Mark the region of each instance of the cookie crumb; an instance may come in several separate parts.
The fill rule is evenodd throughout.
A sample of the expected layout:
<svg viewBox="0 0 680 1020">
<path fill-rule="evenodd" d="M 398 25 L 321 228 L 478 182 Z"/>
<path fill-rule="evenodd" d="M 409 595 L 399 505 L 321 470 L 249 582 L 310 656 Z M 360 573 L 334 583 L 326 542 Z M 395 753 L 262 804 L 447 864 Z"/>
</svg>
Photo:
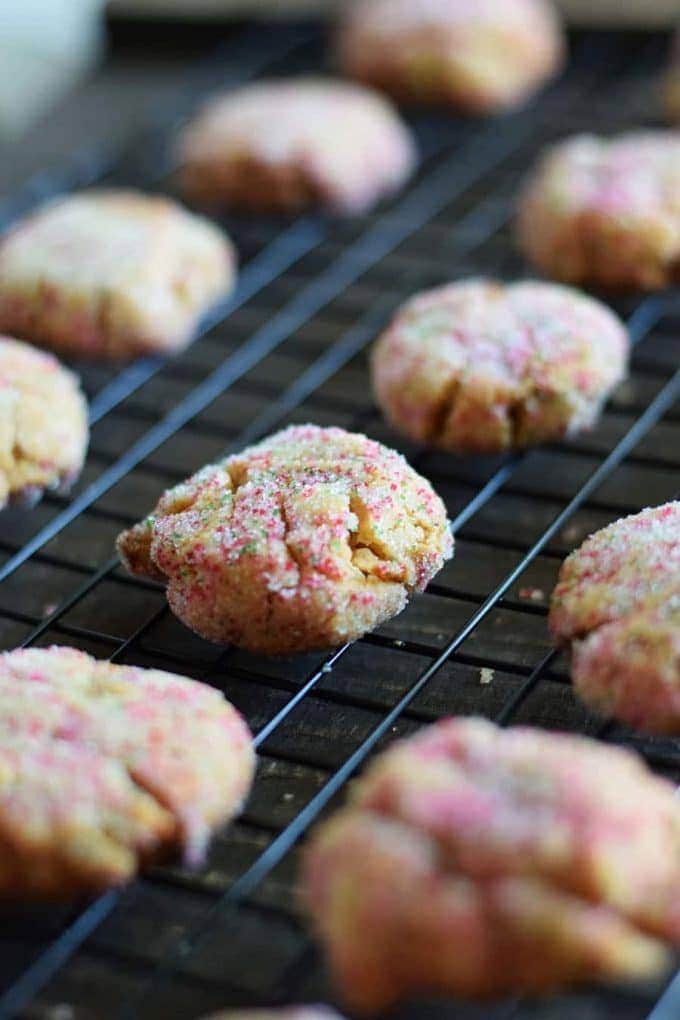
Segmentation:
<svg viewBox="0 0 680 1020">
<path fill-rule="evenodd" d="M 520 599 L 537 602 L 545 601 L 545 593 L 542 589 L 533 587 L 524 587 L 519 590 L 519 595 Z"/>
</svg>

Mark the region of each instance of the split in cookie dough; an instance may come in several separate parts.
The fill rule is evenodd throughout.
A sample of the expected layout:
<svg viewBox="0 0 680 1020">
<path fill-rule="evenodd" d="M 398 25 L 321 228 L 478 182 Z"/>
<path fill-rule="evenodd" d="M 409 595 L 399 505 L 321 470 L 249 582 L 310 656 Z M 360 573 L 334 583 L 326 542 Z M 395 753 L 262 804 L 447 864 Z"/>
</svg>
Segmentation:
<svg viewBox="0 0 680 1020">
<path fill-rule="evenodd" d="M 211 832 L 239 812 L 250 787 L 255 765 L 251 736 L 242 718 L 218 691 L 202 683 L 160 671 L 99 661 L 71 647 L 17 649 L 0 655 L 0 896 L 61 898 L 118 885 L 134 877 L 141 865 L 182 847 L 187 865 L 201 864 Z"/>
<path fill-rule="evenodd" d="M 593 426 L 608 395 L 626 374 L 629 342 L 623 323 L 606 307 L 588 296 L 561 286 L 532 281 L 506 285 L 487 280 L 462 281 L 414 297 L 403 306 L 372 349 L 372 376 L 375 399 L 391 423 L 409 438 L 458 453 L 492 453 L 559 439 Z"/>
</svg>

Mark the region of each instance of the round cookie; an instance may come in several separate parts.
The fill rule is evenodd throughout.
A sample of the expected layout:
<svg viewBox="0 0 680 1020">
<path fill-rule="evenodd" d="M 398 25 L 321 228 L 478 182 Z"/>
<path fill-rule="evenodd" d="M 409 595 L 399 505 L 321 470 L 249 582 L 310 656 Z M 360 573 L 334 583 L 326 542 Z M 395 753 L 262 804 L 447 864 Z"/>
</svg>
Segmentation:
<svg viewBox="0 0 680 1020">
<path fill-rule="evenodd" d="M 169 605 L 180 620 L 207 639 L 270 654 L 284 654 L 333 647 L 355 639 L 403 610 L 411 592 L 422 590 L 451 555 L 453 546 L 443 503 L 428 484 L 398 454 L 365 437 L 338 428 L 292 426 L 262 442 L 203 470 L 163 496 L 150 517 L 118 537 L 118 549 L 130 572 L 166 582 Z"/>
<path fill-rule="evenodd" d="M 658 733 L 680 735 L 680 502 L 672 502 L 620 520 L 594 534 L 564 561 L 552 599 L 549 624 L 556 642 L 571 649 L 573 687 L 588 705 L 637 728 Z"/>
<path fill-rule="evenodd" d="M 120 359 L 136 355 L 175 352 L 188 344 L 202 315 L 234 286 L 235 258 L 230 241 L 211 222 L 193 215 L 168 198 L 129 191 L 92 191 L 78 193 L 47 204 L 20 222 L 0 241 L 0 329 L 60 352 L 96 359 Z"/>
<path fill-rule="evenodd" d="M 573 137 L 550 149 L 530 175 L 521 195 L 518 216 L 518 235 L 521 248 L 529 260 L 551 277 L 568 282 L 622 289 L 658 289 L 680 279 L 680 134 L 674 131 L 640 132 L 607 139 L 584 135 Z"/>
<path fill-rule="evenodd" d="M 502 730 L 483 719 L 447 719 L 399 742 L 378 757 L 350 792 L 349 805 L 319 827 L 307 849 L 303 878 L 304 901 L 327 951 L 333 975 L 351 1008 L 378 1012 L 417 992 L 483 997 L 508 993 L 539 993 L 594 980 L 624 980 L 650 977 L 670 961 L 663 942 L 680 943 L 680 805 L 671 782 L 655 777 L 635 755 L 585 738 L 522 728 Z"/>
<path fill-rule="evenodd" d="M 416 150 L 410 132 L 391 105 L 374 91 L 339 81 L 306 78 L 259 82 L 212 99 L 182 133 L 179 144 L 180 184 L 187 197 L 206 205 L 254 211 L 292 213 L 317 205 L 339 214 L 359 214 L 401 188 L 415 168 Z"/>
<path fill-rule="evenodd" d="M 455 452 L 496 452 L 561 438 L 593 425 L 604 401 L 626 372 L 629 344 L 625 328 L 612 312 L 597 301 L 568 288 L 534 281 L 505 285 L 489 280 L 470 280 L 445 286 L 411 298 L 399 311 L 372 351 L 372 382 L 377 403 L 394 426 L 410 438 Z"/>
<path fill-rule="evenodd" d="M 0 895 L 7 897 L 59 897 L 102 889 L 133 878 L 141 864 L 181 845 L 188 864 L 201 863 L 211 830 L 227 821 L 238 811 L 250 785 L 255 764 L 250 735 L 241 717 L 219 692 L 203 684 L 164 672 L 110 664 L 68 647 L 44 649 L 17 650 L 0 655 Z"/>
<path fill-rule="evenodd" d="M 67 489 L 81 471 L 88 444 L 88 423 L 87 406 L 76 377 L 60 365 L 56 358 L 11 338 L 0 336 L 0 509 L 15 499 L 33 502 L 46 489 Z"/>
<path fill-rule="evenodd" d="M 341 23 L 338 41 L 339 59 L 344 72 L 407 102 L 445 104 L 467 113 L 490 114 L 520 105 L 561 68 L 565 47 L 562 29 L 550 0 L 477 0 L 473 5 L 466 0 L 361 0 L 350 6 Z"/>
</svg>

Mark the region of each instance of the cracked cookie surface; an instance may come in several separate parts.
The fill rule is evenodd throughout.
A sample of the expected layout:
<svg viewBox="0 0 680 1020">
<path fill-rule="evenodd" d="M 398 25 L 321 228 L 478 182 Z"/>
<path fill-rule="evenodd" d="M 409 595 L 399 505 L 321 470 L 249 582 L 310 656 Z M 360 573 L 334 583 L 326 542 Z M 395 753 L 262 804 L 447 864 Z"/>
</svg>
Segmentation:
<svg viewBox="0 0 680 1020">
<path fill-rule="evenodd" d="M 372 385 L 379 405 L 394 426 L 412 439 L 455 452 L 496 452 L 558 439 L 593 425 L 608 393 L 625 376 L 629 344 L 625 328 L 609 309 L 593 299 L 565 287 L 530 281 L 506 286 L 489 280 L 470 280 L 448 285 L 417 296 L 405 304 L 372 348 Z"/>
<path fill-rule="evenodd" d="M 47 489 L 66 489 L 80 473 L 87 449 L 89 432 L 86 402 L 75 376 L 59 364 L 55 357 L 8 337 L 0 336 L 0 509 L 13 499 L 32 502 Z"/>
<path fill-rule="evenodd" d="M 270 212 L 293 212 L 318 205 L 341 214 L 360 214 L 407 182 L 416 164 L 416 149 L 409 130 L 386 99 L 373 91 L 346 82 L 309 78 L 260 82 L 211 99 L 182 133 L 177 151 L 183 192 L 192 199 L 210 205 Z"/>
<path fill-rule="evenodd" d="M 93 191 L 81 192 L 48 204 L 19 223 L 0 242 L 0 329 L 60 352 L 96 359 L 128 358 L 138 354 L 178 351 L 189 342 L 201 316 L 234 286 L 235 258 L 231 243 L 210 221 L 192 215 L 170 199 L 128 191 Z"/>
<path fill-rule="evenodd" d="M 548 150 L 524 185 L 518 212 L 518 238 L 525 255 L 543 271 L 557 280 L 621 289 L 659 289 L 680 279 L 680 136 L 671 130 L 630 133 L 609 139 L 586 135 L 572 137 Z"/>
<path fill-rule="evenodd" d="M 444 505 L 426 480 L 419 476 L 399 454 L 366 437 L 339 429 L 295 425 L 217 464 L 209 466 L 163 496 L 151 516 L 119 537 L 118 548 L 129 571 L 166 582 L 169 606 L 182 621 L 207 639 L 273 655 L 328 648 L 353 640 L 403 610 L 410 593 L 423 590 L 453 551 Z"/>
<path fill-rule="evenodd" d="M 381 1010 L 414 992 L 450 993 L 474 997 L 555 990 L 579 981 L 649 978 L 670 962 L 664 943 L 680 943 L 680 805 L 671 782 L 655 777 L 634 754 L 580 737 L 523 728 L 502 730 L 483 719 L 447 719 L 399 742 L 377 758 L 351 790 L 349 804 L 320 826 L 307 849 L 303 877 L 304 902 L 326 947 L 334 976 L 349 1005 L 360 1010 Z"/>
<path fill-rule="evenodd" d="M 562 30 L 552 4 L 546 0 L 478 0 L 473 5 L 466 0 L 361 0 L 350 5 L 341 22 L 338 39 L 339 60 L 344 72 L 407 102 L 442 103 L 468 113 L 491 113 L 518 106 L 560 69 L 565 50 Z"/>
<path fill-rule="evenodd" d="M 114 665 L 68 647 L 17 650 L 0 655 L 0 895 L 7 897 L 60 897 L 114 886 L 134 877 L 140 865 L 180 845 L 189 864 L 201 863 L 211 830 L 227 821 L 237 812 L 249 788 L 254 766 L 252 743 L 246 724 L 220 693 L 204 684 L 156 670 Z"/>
<path fill-rule="evenodd" d="M 593 535 L 564 561 L 552 599 L 549 623 L 555 641 L 571 649 L 572 677 L 575 689 L 587 704 L 634 727 L 658 733 L 680 734 L 680 502 L 672 502 L 614 522 Z"/>
</svg>

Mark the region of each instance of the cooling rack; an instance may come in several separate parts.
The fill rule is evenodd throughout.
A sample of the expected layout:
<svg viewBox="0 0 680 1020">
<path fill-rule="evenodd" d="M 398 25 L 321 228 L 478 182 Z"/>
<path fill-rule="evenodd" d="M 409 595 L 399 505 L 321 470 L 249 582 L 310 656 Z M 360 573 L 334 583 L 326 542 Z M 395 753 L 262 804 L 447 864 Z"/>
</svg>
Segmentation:
<svg viewBox="0 0 680 1020">
<path fill-rule="evenodd" d="M 0 1018 L 20 1016 L 58 1020 L 193 1018 L 217 1007 L 332 999 L 327 978 L 296 905 L 295 876 L 300 840 L 371 754 L 388 740 L 446 714 L 482 714 L 503 723 L 520 722 L 587 733 L 633 746 L 656 768 L 678 781 L 680 752 L 677 741 L 641 737 L 592 717 L 573 697 L 563 659 L 550 649 L 545 623 L 547 602 L 562 558 L 590 532 L 617 517 L 678 496 L 680 456 L 680 297 L 676 292 L 612 302 L 628 323 L 635 346 L 631 378 L 617 390 L 595 432 L 549 447 L 503 458 L 452 458 L 405 443 L 382 422 L 370 399 L 365 350 L 394 307 L 416 290 L 474 273 L 511 278 L 526 272 L 514 249 L 509 227 L 518 180 L 546 142 L 578 130 L 615 131 L 654 120 L 653 80 L 664 44 L 656 35 L 580 33 L 566 75 L 527 110 L 497 121 L 477 122 L 426 114 L 412 119 L 424 159 L 412 187 L 371 215 L 347 222 L 308 216 L 291 221 L 224 219 L 241 253 L 242 271 L 236 296 L 213 314 L 190 350 L 172 360 L 144 359 L 123 370 L 77 365 L 91 402 L 92 445 L 82 480 L 70 497 L 47 496 L 37 508 L 5 511 L 0 542 L 0 631 L 3 647 L 68 643 L 116 661 L 174 670 L 216 685 L 243 712 L 255 733 L 260 759 L 254 791 L 241 819 L 215 838 L 206 868 L 196 875 L 177 866 L 157 867 L 131 886 L 80 905 L 2 909 Z M 457 556 L 405 613 L 355 644 L 332 652 L 274 661 L 204 643 L 173 620 L 158 585 L 128 577 L 112 554 L 114 536 L 149 510 L 162 490 L 206 463 L 287 424 L 303 420 L 358 429 L 403 451 L 445 498 L 457 538 Z M 122 152 L 86 151 L 58 170 L 41 173 L 0 206 L 4 226 L 46 197 L 89 184 L 130 185 L 173 193 L 168 140 L 202 93 L 260 74 L 317 71 L 324 59 L 323 38 L 315 27 L 245 30 L 226 51 L 186 75 L 175 100 Z M 627 990 L 591 990 L 538 1003 L 515 1000 L 479 1007 L 461 1002 L 419 1003 L 399 1015 L 478 1020 L 679 1020 L 680 989 L 670 984 Z"/>
</svg>

